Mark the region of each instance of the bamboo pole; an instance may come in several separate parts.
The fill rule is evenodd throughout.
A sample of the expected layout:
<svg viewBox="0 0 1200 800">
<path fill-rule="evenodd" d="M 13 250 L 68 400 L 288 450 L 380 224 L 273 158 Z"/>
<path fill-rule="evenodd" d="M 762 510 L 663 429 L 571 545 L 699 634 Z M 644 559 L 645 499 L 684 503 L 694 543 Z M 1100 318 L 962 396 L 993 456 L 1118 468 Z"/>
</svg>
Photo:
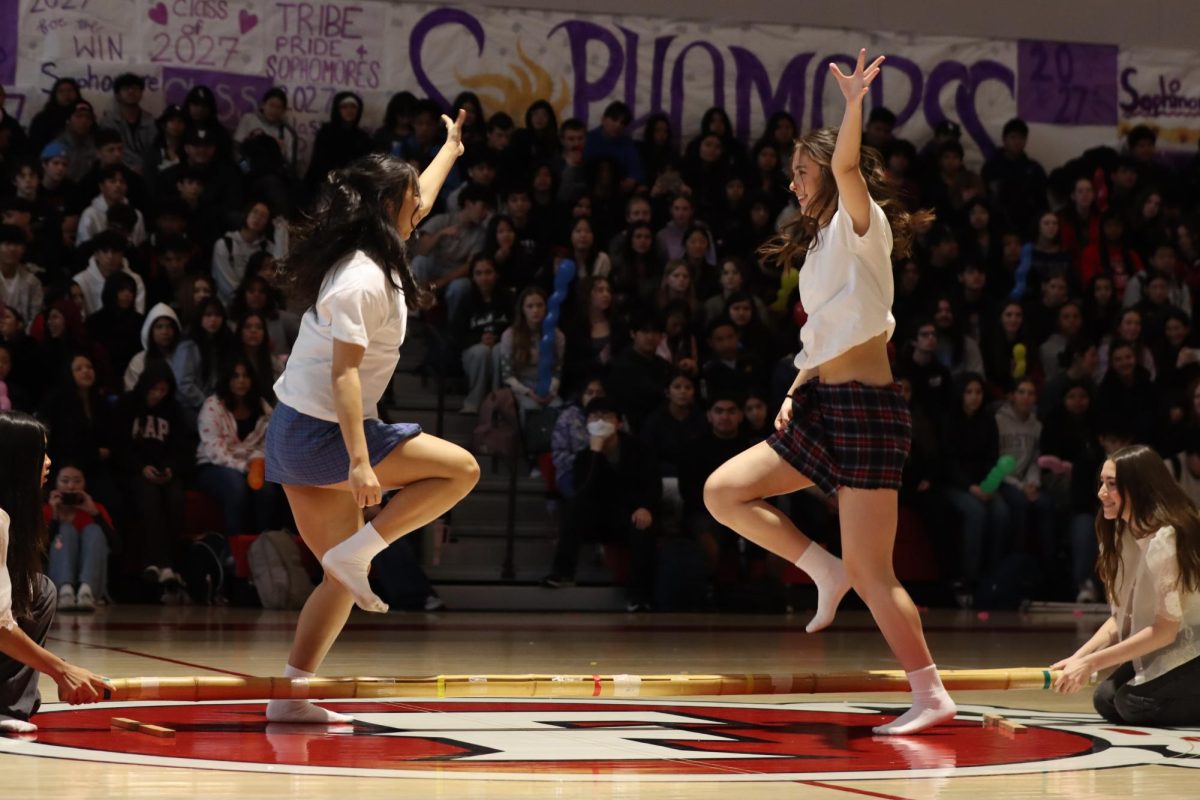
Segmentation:
<svg viewBox="0 0 1200 800">
<path fill-rule="evenodd" d="M 772 695 L 883 692 L 908 692 L 908 680 L 899 669 L 830 673 L 734 674 L 716 675 L 452 675 L 396 677 L 294 678 L 268 677 L 143 677 L 111 680 L 103 700 L 228 701 L 282 699 L 330 700 L 384 698 L 649 698 L 701 696 Z M 943 685 L 950 691 L 1031 689 L 1048 689 L 1061 672 L 1035 668 L 940 670 Z"/>
</svg>

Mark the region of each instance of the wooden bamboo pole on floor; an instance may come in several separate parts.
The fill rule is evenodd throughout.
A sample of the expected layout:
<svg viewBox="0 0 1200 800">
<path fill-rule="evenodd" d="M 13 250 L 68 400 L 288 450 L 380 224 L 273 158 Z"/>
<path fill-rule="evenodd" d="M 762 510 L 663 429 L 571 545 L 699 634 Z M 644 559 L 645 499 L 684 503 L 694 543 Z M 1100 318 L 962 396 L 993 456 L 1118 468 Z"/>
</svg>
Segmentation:
<svg viewBox="0 0 1200 800">
<path fill-rule="evenodd" d="M 698 675 L 450 675 L 399 677 L 290 678 L 272 677 L 151 677 L 112 679 L 104 700 L 228 701 L 282 699 L 336 700 L 341 699 L 407 698 L 642 698 L 903 692 L 909 690 L 908 681 L 901 670 L 873 670 L 856 672 Z M 949 691 L 1049 689 L 1060 672 L 1037 668 L 940 670 L 943 683 Z"/>
</svg>

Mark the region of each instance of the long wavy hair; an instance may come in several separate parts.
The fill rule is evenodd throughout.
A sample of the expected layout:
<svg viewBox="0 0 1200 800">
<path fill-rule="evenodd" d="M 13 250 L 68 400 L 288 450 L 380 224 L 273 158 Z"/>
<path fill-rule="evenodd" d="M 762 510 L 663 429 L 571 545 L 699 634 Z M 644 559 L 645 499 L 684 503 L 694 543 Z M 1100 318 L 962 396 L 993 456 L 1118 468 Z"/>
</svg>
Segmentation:
<svg viewBox="0 0 1200 800">
<path fill-rule="evenodd" d="M 1102 509 L 1098 512 L 1095 525 L 1099 546 L 1097 571 L 1114 606 L 1120 599 L 1116 591 L 1116 581 L 1121 559 L 1120 536 L 1123 528 L 1152 534 L 1164 526 L 1172 526 L 1175 531 L 1179 578 L 1178 588 L 1183 591 L 1200 591 L 1200 513 L 1170 474 L 1161 457 L 1152 449 L 1143 445 L 1135 445 L 1119 449 L 1109 457 L 1116 467 L 1116 488 L 1121 498 L 1116 520 L 1105 519 Z M 1128 508 L 1130 515 L 1129 523 L 1122 521 Z"/>
<path fill-rule="evenodd" d="M 47 442 L 47 432 L 44 426 L 32 416 L 21 412 L 0 411 L 0 506 L 10 518 L 7 566 L 12 586 L 12 611 L 17 618 L 28 618 L 32 611 L 37 577 L 41 571 L 46 549 L 46 531 L 42 508 L 42 474 Z"/>
<path fill-rule="evenodd" d="M 768 260 L 792 266 L 813 247 L 819 244 L 822 219 L 838 206 L 838 191 L 831 165 L 839 129 L 823 128 L 812 131 L 795 142 L 796 151 L 806 153 L 819 168 L 822 178 L 822 189 L 810 203 L 810 213 L 797 213 L 778 234 L 759 249 L 759 255 Z M 917 229 L 933 222 L 934 215 L 929 211 L 908 212 L 900 198 L 898 188 L 888 176 L 880 151 L 868 146 L 861 146 L 859 168 L 866 182 L 869 194 L 884 211 L 893 233 L 893 258 L 904 258 L 910 255 Z"/>
<path fill-rule="evenodd" d="M 546 292 L 538 286 L 529 286 L 520 293 L 515 303 L 515 311 L 511 327 L 512 333 L 512 360 L 515 365 L 522 367 L 532 364 L 535 357 L 537 343 L 542 335 L 542 331 L 529 327 L 524 311 L 524 303 L 527 298 L 535 295 L 541 298 L 548 308 L 548 298 Z"/>
<path fill-rule="evenodd" d="M 416 309 L 429 291 L 418 284 L 412 273 L 405 244 L 394 221 L 410 190 L 420 202 L 417 172 L 410 164 L 389 155 L 372 154 L 357 159 L 342 169 L 331 171 L 321 185 L 318 197 L 312 209 L 291 225 L 289 254 L 278 267 L 281 284 L 303 308 L 314 310 L 323 283 L 332 266 L 356 250 L 361 250 L 382 269 L 390 286 L 402 289 L 408 306 Z"/>
</svg>

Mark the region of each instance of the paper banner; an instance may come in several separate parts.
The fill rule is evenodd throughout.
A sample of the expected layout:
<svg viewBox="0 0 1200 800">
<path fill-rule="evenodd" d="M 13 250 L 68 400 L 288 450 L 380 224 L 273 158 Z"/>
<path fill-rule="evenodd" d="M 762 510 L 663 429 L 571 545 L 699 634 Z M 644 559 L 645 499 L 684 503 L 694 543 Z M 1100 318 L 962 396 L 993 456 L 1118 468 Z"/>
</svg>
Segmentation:
<svg viewBox="0 0 1200 800">
<path fill-rule="evenodd" d="M 262 22 L 263 5 L 241 0 L 144 0 L 140 3 L 139 24 L 144 34 L 145 57 L 151 64 L 227 72 L 257 73 L 262 70 L 265 29 Z"/>
</svg>

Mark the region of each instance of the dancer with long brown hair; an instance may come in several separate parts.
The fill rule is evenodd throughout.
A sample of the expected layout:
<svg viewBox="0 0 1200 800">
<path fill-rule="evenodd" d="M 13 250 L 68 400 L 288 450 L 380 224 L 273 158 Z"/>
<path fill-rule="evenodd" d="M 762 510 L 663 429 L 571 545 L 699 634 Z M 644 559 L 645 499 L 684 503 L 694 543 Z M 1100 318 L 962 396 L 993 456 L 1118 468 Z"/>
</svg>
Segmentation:
<svg viewBox="0 0 1200 800">
<path fill-rule="evenodd" d="M 911 439 L 911 417 L 890 367 L 886 345 L 894 330 L 892 256 L 907 256 L 917 227 L 932 220 L 928 212 L 907 213 L 885 173 L 879 152 L 861 145 L 863 100 L 884 59 L 867 64 L 863 49 L 851 74 L 829 65 L 847 103 L 840 128 L 815 130 L 796 142 L 791 189 L 799 202 L 799 214 L 763 254 L 792 267 L 804 256 L 798 287 L 809 318 L 801 331 L 802 350 L 795 360 L 799 372 L 777 416 L 774 435 L 720 466 L 705 485 L 705 502 L 716 520 L 809 573 L 818 587 L 818 610 L 806 629 L 811 633 L 829 625 L 844 594 L 853 587 L 868 607 L 913 686 L 913 707 L 895 720 L 874 729 L 879 734 L 912 734 L 954 718 L 957 709 L 942 684 L 925 642 L 918 611 L 894 574 L 892 560 L 898 513 L 898 490 Z M 844 563 L 814 543 L 765 498 L 792 493 L 813 485 L 838 499 Z"/>
</svg>

